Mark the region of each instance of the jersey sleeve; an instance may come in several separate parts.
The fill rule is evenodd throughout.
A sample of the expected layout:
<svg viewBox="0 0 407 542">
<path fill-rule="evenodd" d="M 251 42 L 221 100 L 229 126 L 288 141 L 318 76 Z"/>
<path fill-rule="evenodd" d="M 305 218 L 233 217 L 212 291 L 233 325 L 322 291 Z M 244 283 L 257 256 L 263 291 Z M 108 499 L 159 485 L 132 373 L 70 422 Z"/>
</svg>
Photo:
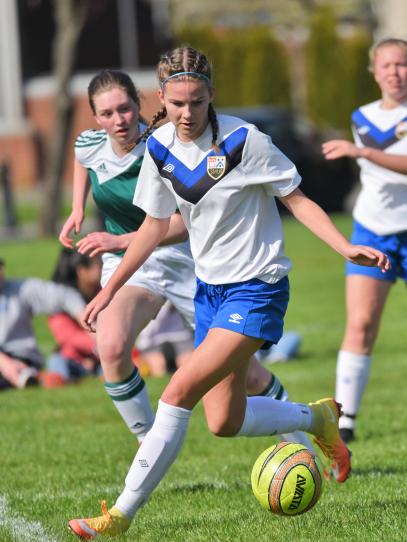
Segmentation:
<svg viewBox="0 0 407 542">
<path fill-rule="evenodd" d="M 176 211 L 177 205 L 175 197 L 160 175 L 157 166 L 149 153 L 147 145 L 134 196 L 133 204 L 142 209 L 149 215 L 155 218 L 168 218 Z"/>
<path fill-rule="evenodd" d="M 268 195 L 278 197 L 284 197 L 291 193 L 301 183 L 301 178 L 295 166 L 272 142 L 270 137 L 254 127 L 249 131 L 243 152 L 242 159 L 242 166 L 245 174 L 246 184 L 262 185 Z"/>
<path fill-rule="evenodd" d="M 78 136 L 76 140 L 74 145 L 74 149 L 75 157 L 82 166 L 86 168 L 89 168 L 100 144 L 104 142 L 107 137 L 106 132 L 102 130 L 97 131 L 97 130 L 90 129 L 83 132 Z"/>
<path fill-rule="evenodd" d="M 355 144 L 359 147 L 363 147 L 363 144 L 359 135 L 358 130 L 356 119 L 359 114 L 359 109 L 353 111 L 351 118 L 351 128 L 352 134 Z"/>
</svg>

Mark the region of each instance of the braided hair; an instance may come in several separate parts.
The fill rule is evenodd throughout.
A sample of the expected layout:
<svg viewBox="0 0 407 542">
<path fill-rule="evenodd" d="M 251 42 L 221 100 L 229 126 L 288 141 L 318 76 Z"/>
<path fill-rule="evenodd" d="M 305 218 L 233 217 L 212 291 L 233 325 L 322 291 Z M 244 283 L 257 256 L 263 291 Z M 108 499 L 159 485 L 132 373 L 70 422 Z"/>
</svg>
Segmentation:
<svg viewBox="0 0 407 542">
<path fill-rule="evenodd" d="M 154 129 L 159 121 L 165 118 L 167 114 L 166 109 L 164 106 L 163 108 L 156 113 L 152 118 L 152 119 L 145 130 L 141 133 L 138 139 L 137 143 L 141 141 L 146 141 L 148 137 Z"/>
<path fill-rule="evenodd" d="M 204 54 L 190 47 L 180 47 L 165 53 L 160 58 L 157 69 L 160 86 L 163 90 L 168 79 L 187 80 L 202 78 L 210 88 L 211 82 L 211 66 L 208 60 Z M 211 126 L 212 134 L 212 146 L 216 152 L 220 151 L 217 142 L 219 128 L 216 113 L 211 102 L 208 109 L 208 119 Z M 167 116 L 166 107 L 163 107 L 154 117 L 146 129 L 140 137 L 145 140 L 153 130 L 158 122 Z"/>
</svg>

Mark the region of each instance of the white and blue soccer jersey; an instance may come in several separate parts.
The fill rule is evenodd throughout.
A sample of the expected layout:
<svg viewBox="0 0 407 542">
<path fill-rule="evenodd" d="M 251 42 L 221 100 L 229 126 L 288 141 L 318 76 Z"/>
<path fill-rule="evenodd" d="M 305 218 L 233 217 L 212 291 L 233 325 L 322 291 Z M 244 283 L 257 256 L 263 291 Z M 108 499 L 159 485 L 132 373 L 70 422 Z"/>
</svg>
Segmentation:
<svg viewBox="0 0 407 542">
<path fill-rule="evenodd" d="M 368 160 L 362 158 L 357 160 L 361 170 L 361 189 L 353 213 L 354 218 L 366 228 L 378 235 L 385 235 L 407 231 L 407 175 L 395 172 L 375 164 Z M 360 147 L 369 147 L 381 150 L 386 153 L 403 155 L 407 155 L 407 102 L 393 109 L 383 109 L 379 100 L 356 109 L 352 116 L 352 127 L 356 145 Z"/>
<path fill-rule="evenodd" d="M 219 131 L 218 142 L 220 151 L 216 153 L 211 146 L 212 135 L 210 124 L 200 138 L 191 142 L 182 142 L 177 138 L 173 124 L 169 123 L 157 129 L 149 139 L 133 203 L 155 218 L 169 217 L 178 207 L 189 231 L 192 252 L 195 262 L 196 275 L 208 284 L 228 284 L 258 278 L 266 282 L 275 283 L 288 274 L 291 264 L 284 252 L 282 225 L 274 198 L 288 195 L 300 184 L 300 178 L 294 165 L 271 141 L 270 137 L 260 132 L 255 126 L 234 117 L 218 115 Z"/>
</svg>

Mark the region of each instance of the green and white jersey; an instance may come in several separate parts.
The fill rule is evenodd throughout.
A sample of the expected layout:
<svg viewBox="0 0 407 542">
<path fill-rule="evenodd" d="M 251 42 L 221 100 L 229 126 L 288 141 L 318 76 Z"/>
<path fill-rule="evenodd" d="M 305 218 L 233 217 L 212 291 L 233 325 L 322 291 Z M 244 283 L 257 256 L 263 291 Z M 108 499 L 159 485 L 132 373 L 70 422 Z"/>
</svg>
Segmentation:
<svg viewBox="0 0 407 542">
<path fill-rule="evenodd" d="M 145 144 L 141 143 L 123 157 L 118 157 L 112 149 L 110 139 L 104 130 L 88 130 L 81 133 L 75 144 L 75 154 L 78 161 L 88 171 L 95 203 L 104 215 L 106 231 L 114 235 L 120 235 L 136 231 L 142 223 L 146 214 L 140 207 L 133 204 L 133 199 L 145 150 Z M 145 263 L 127 280 L 126 285 L 144 288 L 160 296 L 163 303 L 166 298 L 170 300 L 191 328 L 194 324 L 194 310 L 193 299 L 195 288 L 195 273 L 189 242 L 184 242 L 156 248 Z M 113 254 L 106 251 L 102 256 L 103 265 L 101 283 L 103 288 L 120 263 L 124 251 Z M 140 125 L 140 131 L 144 130 L 144 126 Z"/>
<path fill-rule="evenodd" d="M 104 216 L 106 231 L 115 235 L 120 235 L 138 230 L 145 217 L 145 212 L 133 204 L 133 199 L 143 158 L 146 143 L 142 142 L 124 156 L 119 158 L 112 149 L 111 142 L 105 130 L 95 130 L 91 129 L 83 132 L 79 135 L 75 143 L 75 155 L 79 163 L 88 170 L 94 200 L 97 206 Z M 145 129 L 142 124 L 140 130 Z"/>
</svg>

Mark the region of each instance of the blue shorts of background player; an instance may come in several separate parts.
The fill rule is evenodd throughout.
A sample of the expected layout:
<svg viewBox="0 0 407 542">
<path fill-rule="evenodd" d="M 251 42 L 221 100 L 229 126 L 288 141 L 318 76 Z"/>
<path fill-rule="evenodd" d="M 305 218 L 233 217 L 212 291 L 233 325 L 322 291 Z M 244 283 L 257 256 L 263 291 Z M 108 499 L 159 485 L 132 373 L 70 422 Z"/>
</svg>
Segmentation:
<svg viewBox="0 0 407 542">
<path fill-rule="evenodd" d="M 195 348 L 204 340 L 210 328 L 222 328 L 237 332 L 250 337 L 265 339 L 263 348 L 268 347 L 278 342 L 282 335 L 283 331 L 284 318 L 289 300 L 289 279 L 285 277 L 273 285 L 257 279 L 253 279 L 242 282 L 220 285 L 210 285 L 197 278 L 197 287 L 194 300 L 195 306 Z"/>
<path fill-rule="evenodd" d="M 349 262 L 346 263 L 346 275 L 362 275 L 371 277 L 380 280 L 395 282 L 397 278 L 401 278 L 407 282 L 407 232 L 401 232 L 396 234 L 382 235 L 378 235 L 369 230 L 356 221 L 354 221 L 354 229 L 351 238 L 351 243 L 371 246 L 384 252 L 388 256 L 392 268 L 384 273 L 377 267 L 366 267 L 353 264 Z"/>
</svg>

